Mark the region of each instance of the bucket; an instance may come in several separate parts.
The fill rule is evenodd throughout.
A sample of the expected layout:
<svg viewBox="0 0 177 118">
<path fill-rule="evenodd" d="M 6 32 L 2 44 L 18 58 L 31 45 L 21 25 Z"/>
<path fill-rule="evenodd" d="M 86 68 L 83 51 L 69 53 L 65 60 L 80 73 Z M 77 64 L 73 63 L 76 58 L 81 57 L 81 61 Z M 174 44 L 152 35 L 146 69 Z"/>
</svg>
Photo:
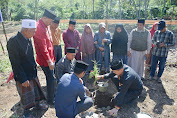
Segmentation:
<svg viewBox="0 0 177 118">
<path fill-rule="evenodd" d="M 108 84 L 107 82 L 98 82 L 98 90 L 101 92 L 105 92 L 107 90 Z"/>
</svg>

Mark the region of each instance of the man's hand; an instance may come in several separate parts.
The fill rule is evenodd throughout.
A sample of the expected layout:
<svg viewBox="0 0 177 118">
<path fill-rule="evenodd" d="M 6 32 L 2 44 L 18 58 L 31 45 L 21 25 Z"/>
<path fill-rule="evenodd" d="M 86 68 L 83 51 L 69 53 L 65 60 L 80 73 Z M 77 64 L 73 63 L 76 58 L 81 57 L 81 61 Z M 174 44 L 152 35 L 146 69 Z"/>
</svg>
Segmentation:
<svg viewBox="0 0 177 118">
<path fill-rule="evenodd" d="M 104 75 L 97 75 L 98 80 L 104 78 Z"/>
<path fill-rule="evenodd" d="M 165 47 L 165 44 L 164 43 L 160 43 L 159 46 L 160 47 Z"/>
<path fill-rule="evenodd" d="M 108 39 L 103 39 L 102 42 L 104 43 L 108 41 Z"/>
<path fill-rule="evenodd" d="M 114 108 L 108 111 L 109 113 L 109 115 L 116 117 L 117 115 L 118 109 Z"/>
<path fill-rule="evenodd" d="M 94 44 L 98 44 L 97 40 L 96 42 L 95 40 Z"/>
<path fill-rule="evenodd" d="M 101 51 L 104 51 L 104 48 L 103 47 L 99 47 L 100 52 Z"/>
<path fill-rule="evenodd" d="M 85 91 L 87 96 L 89 96 L 90 98 L 91 94 L 91 93 L 88 88 L 84 86 Z"/>
<path fill-rule="evenodd" d="M 54 69 L 54 63 L 50 60 L 46 61 L 48 62 L 49 69 L 52 70 Z"/>
<path fill-rule="evenodd" d="M 23 83 L 22 84 L 23 87 L 28 87 L 29 85 L 29 81 L 28 80 Z"/>
<path fill-rule="evenodd" d="M 131 52 L 129 50 L 127 53 L 127 56 L 131 57 Z"/>
<path fill-rule="evenodd" d="M 49 64 L 49 69 L 52 70 L 54 69 L 54 64 L 53 62 L 50 66 Z"/>
</svg>

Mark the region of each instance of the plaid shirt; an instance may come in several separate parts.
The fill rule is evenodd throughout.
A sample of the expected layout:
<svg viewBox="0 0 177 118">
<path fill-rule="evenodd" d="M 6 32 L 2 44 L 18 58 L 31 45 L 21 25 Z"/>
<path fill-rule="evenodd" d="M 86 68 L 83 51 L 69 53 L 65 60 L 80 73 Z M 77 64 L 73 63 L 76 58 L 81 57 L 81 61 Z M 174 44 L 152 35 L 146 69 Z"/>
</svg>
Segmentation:
<svg viewBox="0 0 177 118">
<path fill-rule="evenodd" d="M 164 32 L 156 31 L 153 37 L 152 42 L 155 46 L 158 42 L 159 43 L 164 43 L 165 45 L 165 47 L 158 47 L 156 46 L 154 47 L 153 52 L 152 54 L 159 57 L 167 57 L 168 53 L 169 47 L 171 47 L 175 45 L 175 41 L 173 32 L 172 32 L 168 30 L 167 30 Z"/>
</svg>

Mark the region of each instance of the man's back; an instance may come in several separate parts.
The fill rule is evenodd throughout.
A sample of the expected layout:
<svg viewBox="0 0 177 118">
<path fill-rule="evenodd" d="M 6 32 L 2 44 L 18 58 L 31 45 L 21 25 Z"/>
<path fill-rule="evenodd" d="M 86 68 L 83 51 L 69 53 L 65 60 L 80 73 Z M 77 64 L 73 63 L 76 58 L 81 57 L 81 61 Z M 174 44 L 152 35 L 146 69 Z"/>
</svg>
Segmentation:
<svg viewBox="0 0 177 118">
<path fill-rule="evenodd" d="M 120 81 L 123 85 L 126 84 L 131 83 L 128 89 L 128 90 L 132 90 L 130 89 L 135 90 L 139 90 L 143 88 L 143 82 L 141 80 L 140 76 L 130 67 L 126 65 L 124 69 L 124 73 L 123 76 L 120 77 Z"/>
<path fill-rule="evenodd" d="M 59 84 L 58 85 L 56 94 L 55 103 L 56 113 L 58 117 L 71 116 L 75 116 L 77 113 L 77 107 L 76 105 L 77 101 L 77 97 L 80 97 L 82 99 L 85 97 L 84 94 L 85 91 L 83 86 L 80 82 L 78 78 L 75 74 L 64 74 L 60 80 Z"/>
</svg>

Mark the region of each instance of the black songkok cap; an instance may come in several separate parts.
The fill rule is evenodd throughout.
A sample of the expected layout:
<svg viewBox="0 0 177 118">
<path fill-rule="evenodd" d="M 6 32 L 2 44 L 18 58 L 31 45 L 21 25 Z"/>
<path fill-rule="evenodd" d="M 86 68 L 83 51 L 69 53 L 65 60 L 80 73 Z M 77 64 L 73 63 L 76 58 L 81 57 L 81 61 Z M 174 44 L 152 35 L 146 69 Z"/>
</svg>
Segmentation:
<svg viewBox="0 0 177 118">
<path fill-rule="evenodd" d="M 82 61 L 77 61 L 75 67 L 76 68 L 80 69 L 84 71 L 86 71 L 88 67 L 89 64 L 86 63 Z"/>
<path fill-rule="evenodd" d="M 123 68 L 123 64 L 122 60 L 117 60 L 119 59 L 115 60 L 111 63 L 111 69 L 114 70 L 118 70 L 122 68 Z"/>
<path fill-rule="evenodd" d="M 57 24 L 61 23 L 60 22 L 60 18 L 56 17 L 53 22 Z"/>
<path fill-rule="evenodd" d="M 138 23 L 141 23 L 145 24 L 145 19 L 138 19 Z"/>
<path fill-rule="evenodd" d="M 166 24 L 167 23 L 163 20 L 161 20 L 160 22 L 159 20 L 158 29 L 159 30 L 163 30 L 165 28 Z"/>
<path fill-rule="evenodd" d="M 70 24 L 76 25 L 76 21 L 74 20 L 70 20 L 69 23 Z"/>
<path fill-rule="evenodd" d="M 43 16 L 44 16 L 53 20 L 54 20 L 56 16 L 54 12 L 50 10 L 46 9 L 45 10 Z"/>
<path fill-rule="evenodd" d="M 68 47 L 67 49 L 66 47 L 66 52 L 69 53 L 76 53 L 76 49 L 72 47 Z"/>
</svg>

